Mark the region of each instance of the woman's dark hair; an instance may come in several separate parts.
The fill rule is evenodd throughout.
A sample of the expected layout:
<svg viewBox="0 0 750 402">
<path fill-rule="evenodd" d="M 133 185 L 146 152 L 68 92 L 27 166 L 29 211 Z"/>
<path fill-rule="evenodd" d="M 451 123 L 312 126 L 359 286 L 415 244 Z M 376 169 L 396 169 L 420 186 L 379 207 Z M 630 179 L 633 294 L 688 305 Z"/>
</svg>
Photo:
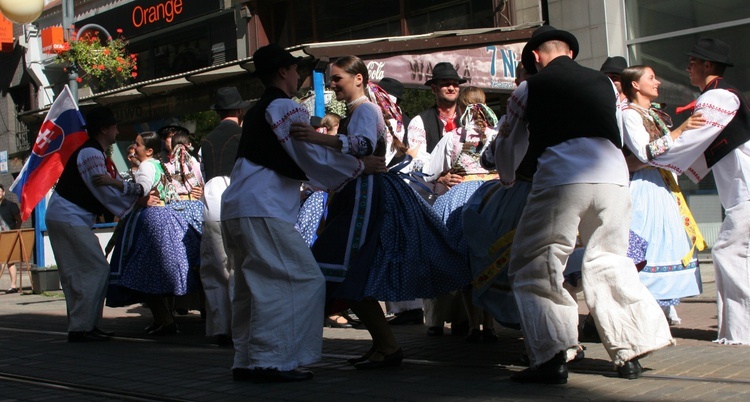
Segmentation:
<svg viewBox="0 0 750 402">
<path fill-rule="evenodd" d="M 366 85 L 369 81 L 369 75 L 367 67 L 363 61 L 357 56 L 349 55 L 351 56 L 345 56 L 335 61 L 333 64 L 348 73 L 352 75 L 361 74 L 363 78 L 363 84 Z"/>
<path fill-rule="evenodd" d="M 651 69 L 651 67 L 644 65 L 634 65 L 636 66 L 631 66 L 624 69 L 621 74 L 621 84 L 622 92 L 625 94 L 629 101 L 633 102 L 635 95 L 635 90 L 633 86 L 633 82 L 638 82 L 643 76 L 646 72 L 647 69 Z"/>
<path fill-rule="evenodd" d="M 139 134 L 143 141 L 145 148 L 150 148 L 153 150 L 153 154 L 156 155 L 161 152 L 161 148 L 162 140 L 159 134 L 153 131 L 147 131 Z"/>
</svg>

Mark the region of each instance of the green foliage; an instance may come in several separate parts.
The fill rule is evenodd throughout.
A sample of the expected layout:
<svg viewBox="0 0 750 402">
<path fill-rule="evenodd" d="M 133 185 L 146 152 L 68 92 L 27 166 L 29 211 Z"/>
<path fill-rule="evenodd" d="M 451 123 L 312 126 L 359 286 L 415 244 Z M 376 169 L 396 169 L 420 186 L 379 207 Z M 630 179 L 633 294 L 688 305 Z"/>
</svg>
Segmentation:
<svg viewBox="0 0 750 402">
<path fill-rule="evenodd" d="M 65 49 L 58 55 L 57 62 L 77 66 L 79 75 L 78 81 L 100 89 L 113 89 L 111 88 L 101 88 L 102 85 L 113 84 L 117 86 L 121 86 L 137 75 L 137 58 L 135 54 L 128 54 L 126 47 L 127 43 L 121 35 L 117 38 L 105 38 L 104 43 L 97 30 L 92 33 L 87 32 L 79 38 L 73 37 L 70 42 L 65 42 Z M 123 32 L 119 28 L 118 33 Z"/>
<path fill-rule="evenodd" d="M 413 117 L 425 110 L 435 105 L 435 96 L 431 91 L 419 89 L 410 89 L 406 88 L 404 94 L 404 98 L 400 104 L 402 111 L 406 116 Z"/>
<path fill-rule="evenodd" d="M 198 149 L 203 138 L 219 125 L 220 121 L 218 114 L 214 111 L 208 110 L 185 115 L 180 118 L 181 121 L 195 121 L 196 125 L 195 132 L 190 135 L 191 142 L 194 148 Z"/>
</svg>

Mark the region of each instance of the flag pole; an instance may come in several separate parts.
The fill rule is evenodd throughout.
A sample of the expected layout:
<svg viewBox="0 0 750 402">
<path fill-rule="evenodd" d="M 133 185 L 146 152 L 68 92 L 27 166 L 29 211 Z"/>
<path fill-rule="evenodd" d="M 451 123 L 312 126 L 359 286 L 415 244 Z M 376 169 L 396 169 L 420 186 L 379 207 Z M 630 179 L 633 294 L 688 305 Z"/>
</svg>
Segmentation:
<svg viewBox="0 0 750 402">
<path fill-rule="evenodd" d="M 65 42 L 70 42 L 73 36 L 74 0 L 62 0 L 62 19 L 64 38 Z M 75 102 L 78 103 L 78 76 L 77 71 L 78 69 L 76 61 L 74 59 L 70 66 L 68 66 L 68 85 Z"/>
</svg>

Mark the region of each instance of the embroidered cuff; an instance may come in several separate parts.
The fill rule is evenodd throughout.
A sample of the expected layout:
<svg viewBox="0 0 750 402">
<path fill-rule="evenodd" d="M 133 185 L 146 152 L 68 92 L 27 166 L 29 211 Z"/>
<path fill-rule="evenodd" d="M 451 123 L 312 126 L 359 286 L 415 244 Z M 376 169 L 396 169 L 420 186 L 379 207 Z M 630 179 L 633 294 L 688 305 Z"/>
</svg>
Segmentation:
<svg viewBox="0 0 750 402">
<path fill-rule="evenodd" d="M 143 187 L 135 182 L 129 181 L 124 181 L 123 184 L 123 192 L 122 190 L 123 195 L 134 195 L 140 197 L 144 195 Z"/>
<path fill-rule="evenodd" d="M 673 145 L 673 141 L 670 135 L 666 135 L 654 141 L 653 141 L 646 146 L 647 156 L 648 160 L 652 160 L 668 151 Z"/>
<path fill-rule="evenodd" d="M 346 154 L 349 153 L 350 149 L 350 144 L 348 136 L 341 134 L 337 134 L 338 139 L 341 141 L 342 145 L 341 152 Z"/>
</svg>

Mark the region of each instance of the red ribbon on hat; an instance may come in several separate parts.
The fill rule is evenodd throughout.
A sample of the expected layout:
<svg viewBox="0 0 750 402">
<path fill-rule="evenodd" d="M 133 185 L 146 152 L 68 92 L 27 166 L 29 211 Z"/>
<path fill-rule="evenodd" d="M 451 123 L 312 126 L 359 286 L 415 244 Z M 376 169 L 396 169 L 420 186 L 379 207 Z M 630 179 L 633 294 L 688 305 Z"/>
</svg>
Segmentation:
<svg viewBox="0 0 750 402">
<path fill-rule="evenodd" d="M 686 111 L 690 111 L 692 113 L 696 106 L 696 100 L 694 100 L 688 104 L 684 106 L 677 107 L 676 110 L 677 115 Z"/>
</svg>

